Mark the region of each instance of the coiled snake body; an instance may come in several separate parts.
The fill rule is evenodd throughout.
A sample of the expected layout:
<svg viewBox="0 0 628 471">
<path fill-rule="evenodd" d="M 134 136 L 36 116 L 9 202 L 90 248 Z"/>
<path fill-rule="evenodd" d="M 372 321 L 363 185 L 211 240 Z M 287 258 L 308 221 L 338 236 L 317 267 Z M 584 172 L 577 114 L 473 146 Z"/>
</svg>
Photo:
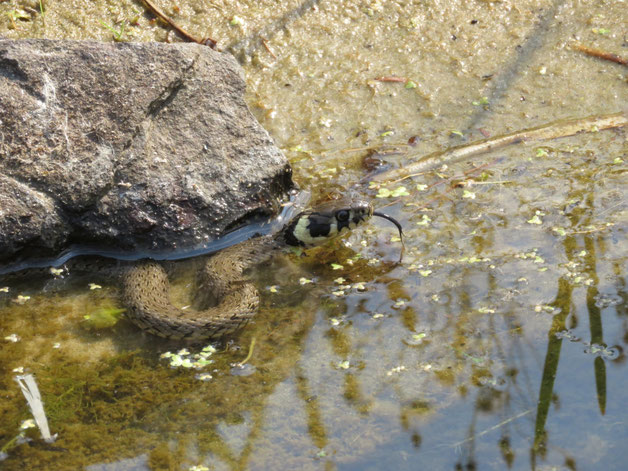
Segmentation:
<svg viewBox="0 0 628 471">
<path fill-rule="evenodd" d="M 159 262 L 151 261 L 111 264 L 103 263 L 101 258 L 91 258 L 73 261 L 70 265 L 72 271 L 94 273 L 121 278 L 126 317 L 135 324 L 149 333 L 165 338 L 198 340 L 219 338 L 232 333 L 244 326 L 257 312 L 260 302 L 258 290 L 245 274 L 248 269 L 267 260 L 278 250 L 292 246 L 309 247 L 320 244 L 354 228 L 374 216 L 382 217 L 393 222 L 402 234 L 401 225 L 391 217 L 373 210 L 372 204 L 364 201 L 354 201 L 350 203 L 331 202 L 301 213 L 293 218 L 276 234 L 255 237 L 217 252 L 203 263 L 198 275 L 198 294 L 200 299 L 213 298 L 215 306 L 204 308 L 208 303 L 202 304 L 203 309 L 182 309 L 175 306 L 170 300 L 170 285 L 166 271 Z M 15 272 L 16 278 L 29 277 L 29 269 Z"/>
<path fill-rule="evenodd" d="M 259 294 L 253 283 L 246 279 L 244 273 L 247 269 L 268 259 L 276 250 L 290 246 L 308 247 L 320 244 L 340 234 L 345 230 L 351 230 L 374 215 L 386 218 L 395 223 L 401 233 L 401 225 L 389 216 L 374 211 L 370 202 L 357 201 L 342 207 L 339 203 L 324 205 L 297 215 L 277 234 L 253 238 L 223 250 L 207 260 L 201 270 L 199 281 L 201 291 L 211 292 L 218 301 L 217 305 L 203 310 L 179 309 L 170 302 L 168 276 L 161 265 L 151 261 L 136 264 L 123 274 L 123 298 L 127 308 L 126 316 L 141 328 L 157 336 L 175 339 L 215 339 L 234 332 L 246 324 L 257 312 L 259 305 Z"/>
</svg>

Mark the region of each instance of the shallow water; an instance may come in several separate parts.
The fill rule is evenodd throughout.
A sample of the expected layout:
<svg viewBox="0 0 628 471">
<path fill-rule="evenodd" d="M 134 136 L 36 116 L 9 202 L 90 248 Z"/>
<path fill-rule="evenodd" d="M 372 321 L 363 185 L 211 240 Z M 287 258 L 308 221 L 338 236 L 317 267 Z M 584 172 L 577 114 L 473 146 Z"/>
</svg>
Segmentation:
<svg viewBox="0 0 628 471">
<path fill-rule="evenodd" d="M 628 384 L 626 380 L 628 211 L 626 132 L 609 130 L 505 149 L 430 173 L 379 188 L 361 181 L 373 166 L 395 167 L 438 149 L 563 119 L 622 111 L 628 101 L 625 68 L 581 55 L 567 47 L 572 38 L 625 56 L 626 11 L 620 2 L 463 2 L 434 0 L 423 2 L 313 1 L 281 31 L 272 28 L 301 3 L 189 1 L 173 17 L 194 34 L 218 38 L 221 46 L 236 45 L 265 26 L 265 42 L 241 52 L 249 86 L 248 101 L 254 113 L 293 162 L 298 182 L 320 199 L 350 193 L 374 199 L 377 207 L 402 220 L 407 238 L 403 264 L 396 264 L 401 249 L 393 226 L 378 219 L 344 239 L 304 256 L 281 256 L 255 273 L 264 303 L 256 322 L 208 358 L 214 362 L 202 369 L 168 366 L 173 359 L 159 356 L 187 347 L 191 356 L 201 349 L 151 339 L 123 320 L 107 328 L 111 310 L 117 306 L 116 287 L 104 279 L 77 275 L 1 284 L 9 293 L 0 292 L 0 339 L 16 334 L 20 341 L 0 340 L 0 449 L 13 439 L 30 413 L 13 377 L 17 367 L 36 374 L 56 443 L 44 445 L 32 429 L 25 433 L 34 441 L 9 447 L 1 469 L 192 469 L 383 469 L 623 469 L 626 458 Z M 127 2 L 47 2 L 46 14 L 16 21 L 17 32 L 6 14 L 25 2 L 0 2 L 0 30 L 4 35 L 111 39 L 111 33 L 99 23 L 130 22 L 141 5 Z M 165 40 L 166 30 L 140 15 L 138 26 L 127 26 L 128 40 Z M 185 262 L 175 292 L 181 304 L 186 304 L 192 262 Z M 231 366 L 246 357 L 253 337 L 254 351 L 245 368 Z"/>
</svg>

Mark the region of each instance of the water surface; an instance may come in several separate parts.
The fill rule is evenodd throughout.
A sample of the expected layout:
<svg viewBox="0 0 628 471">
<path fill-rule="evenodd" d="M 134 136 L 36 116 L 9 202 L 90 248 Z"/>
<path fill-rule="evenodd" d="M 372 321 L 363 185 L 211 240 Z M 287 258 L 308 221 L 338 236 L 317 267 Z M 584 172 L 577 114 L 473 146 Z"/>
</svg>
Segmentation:
<svg viewBox="0 0 628 471">
<path fill-rule="evenodd" d="M 403 264 L 396 264 L 400 248 L 394 227 L 381 219 L 306 256 L 282 255 L 255 272 L 264 303 L 255 323 L 208 358 L 214 362 L 201 369 L 174 367 L 161 354 L 189 349 L 188 359 L 202 350 L 151 338 L 123 320 L 110 327 L 101 315 L 119 307 L 116 286 L 104 279 L 76 274 L 0 284 L 0 335 L 0 342 L 0 448 L 11 442 L 30 413 L 13 378 L 21 368 L 36 375 L 56 442 L 46 446 L 33 429 L 25 432 L 33 441 L 8 447 L 2 469 L 345 469 L 623 469 L 626 458 L 628 384 L 626 380 L 627 304 L 627 140 L 625 131 L 605 131 L 503 150 L 382 187 L 362 181 L 375 166 L 398 167 L 432 151 L 558 120 L 621 111 L 628 101 L 625 68 L 571 51 L 572 39 L 625 56 L 625 6 L 620 2 L 522 1 L 482 2 L 309 1 L 295 14 L 302 2 L 229 2 L 198 0 L 161 6 L 192 34 L 217 38 L 222 47 L 233 45 L 247 72 L 249 106 L 294 164 L 297 181 L 321 199 L 353 194 L 374 199 L 376 206 L 401 220 L 407 236 Z M 46 2 L 46 15 L 37 14 L 38 3 L 12 0 L 0 4 L 0 31 L 7 37 L 94 38 L 111 41 L 113 35 L 101 22 L 125 31 L 122 40 L 177 40 L 143 14 L 141 4 L 122 1 Z M 183 262 L 176 286 L 177 299 L 187 305 L 194 262 Z M 254 337 L 254 352 L 245 369 L 232 366 L 246 357 Z M 12 21 L 8 13 L 18 8 L 29 17 Z M 252 41 L 262 29 L 264 41 Z"/>
</svg>

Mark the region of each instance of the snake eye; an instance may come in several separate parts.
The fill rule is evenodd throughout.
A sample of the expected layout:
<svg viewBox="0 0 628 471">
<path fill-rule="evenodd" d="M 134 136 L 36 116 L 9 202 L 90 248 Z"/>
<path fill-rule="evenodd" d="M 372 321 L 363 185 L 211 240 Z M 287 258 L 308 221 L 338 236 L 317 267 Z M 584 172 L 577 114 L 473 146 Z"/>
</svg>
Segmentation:
<svg viewBox="0 0 628 471">
<path fill-rule="evenodd" d="M 341 210 L 336 213 L 336 217 L 338 221 L 343 222 L 347 221 L 349 219 L 350 215 L 348 210 Z"/>
</svg>

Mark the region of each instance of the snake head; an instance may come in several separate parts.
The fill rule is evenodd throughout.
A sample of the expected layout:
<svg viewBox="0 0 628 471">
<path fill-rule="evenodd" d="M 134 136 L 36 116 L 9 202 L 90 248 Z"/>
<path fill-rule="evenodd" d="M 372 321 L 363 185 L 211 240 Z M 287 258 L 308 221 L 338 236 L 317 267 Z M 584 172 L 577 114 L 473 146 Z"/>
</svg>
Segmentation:
<svg viewBox="0 0 628 471">
<path fill-rule="evenodd" d="M 369 202 L 358 200 L 345 204 L 338 202 L 326 203 L 299 214 L 293 218 L 284 230 L 284 237 L 287 244 L 293 246 L 309 247 L 321 244 L 342 234 L 344 230 L 349 231 L 371 218 L 374 211 L 372 206 Z"/>
</svg>

